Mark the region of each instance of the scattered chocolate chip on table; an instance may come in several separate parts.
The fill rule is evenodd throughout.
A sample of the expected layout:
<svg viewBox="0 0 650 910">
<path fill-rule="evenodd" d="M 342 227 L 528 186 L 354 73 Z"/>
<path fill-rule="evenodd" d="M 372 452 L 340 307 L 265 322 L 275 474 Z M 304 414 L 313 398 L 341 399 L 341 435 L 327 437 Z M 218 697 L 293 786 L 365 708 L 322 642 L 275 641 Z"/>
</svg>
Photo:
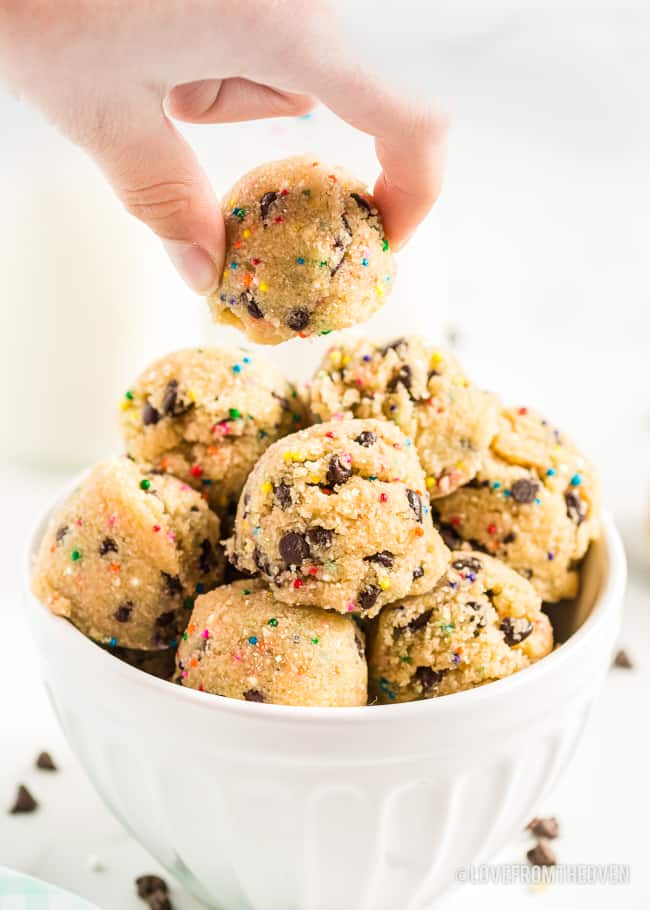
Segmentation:
<svg viewBox="0 0 650 910">
<path fill-rule="evenodd" d="M 14 804 L 9 811 L 12 814 L 19 814 L 30 813 L 36 810 L 39 804 L 25 785 L 19 784 Z"/>
<path fill-rule="evenodd" d="M 634 669 L 634 664 L 628 653 L 625 649 L 620 649 L 616 654 L 613 661 L 613 666 L 618 668 L 627 669 Z"/>
<path fill-rule="evenodd" d="M 549 843 L 545 838 L 540 838 L 534 847 L 527 852 L 526 856 L 531 865 L 536 866 L 550 866 L 558 864 L 555 854 L 551 848 Z"/>
<path fill-rule="evenodd" d="M 559 835 L 559 823 L 555 817 L 534 817 L 525 828 L 538 837 L 553 839 Z"/>
<path fill-rule="evenodd" d="M 42 751 L 38 756 L 35 763 L 37 768 L 48 771 L 57 771 L 58 769 L 50 754 L 46 751 Z"/>
</svg>

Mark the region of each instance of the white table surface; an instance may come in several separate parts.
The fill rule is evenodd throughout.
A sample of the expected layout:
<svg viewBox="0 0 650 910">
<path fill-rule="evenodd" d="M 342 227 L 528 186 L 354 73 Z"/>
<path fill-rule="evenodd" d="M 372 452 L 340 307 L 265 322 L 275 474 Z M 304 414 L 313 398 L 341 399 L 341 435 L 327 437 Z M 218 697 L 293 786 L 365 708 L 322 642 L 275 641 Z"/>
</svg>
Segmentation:
<svg viewBox="0 0 650 910">
<path fill-rule="evenodd" d="M 650 8 L 645 0 L 553 0 L 525 3 L 500 0 L 501 13 L 488 20 L 485 4 L 465 1 L 448 5 L 449 20 L 435 40 L 422 27 L 414 37 L 406 17 L 389 31 L 391 42 L 412 41 L 411 62 L 433 57 L 429 89 L 450 99 L 454 112 L 448 180 L 437 214 L 447 289 L 443 299 L 432 299 L 425 268 L 421 295 L 412 305 L 434 307 L 449 330 L 460 336 L 460 353 L 473 375 L 513 400 L 539 406 L 576 437 L 602 468 L 608 502 L 624 534 L 631 570 L 622 637 L 637 665 L 633 671 L 612 670 L 571 768 L 537 812 L 558 815 L 563 829 L 556 850 L 563 863 L 630 863 L 632 884 L 623 888 L 554 886 L 536 891 L 520 886 L 467 886 L 444 899 L 445 910 L 468 910 L 477 904 L 507 910 L 524 906 L 562 910 L 582 906 L 636 910 L 650 906 L 650 880 L 647 871 L 650 741 L 648 734 L 648 693 L 650 689 L 650 549 L 645 528 L 650 470 L 650 262 L 646 249 L 650 228 L 650 134 L 648 110 Z M 135 910 L 144 906 L 133 894 L 133 877 L 161 869 L 106 811 L 64 741 L 38 679 L 34 651 L 20 611 L 21 551 L 28 527 L 68 474 L 12 464 L 0 467 L 0 617 L 3 681 L 0 691 L 0 863 L 52 881 L 96 902 L 104 910 Z M 37 814 L 18 817 L 6 814 L 18 782 L 25 782 L 42 804 Z M 61 770 L 51 775 L 33 769 L 34 758 L 42 748 L 50 750 Z M 521 862 L 530 841 L 523 836 L 504 850 L 501 861 Z M 174 886 L 175 908 L 189 910 L 199 905 Z M 363 0 L 358 12 L 377 7 Z"/>
</svg>

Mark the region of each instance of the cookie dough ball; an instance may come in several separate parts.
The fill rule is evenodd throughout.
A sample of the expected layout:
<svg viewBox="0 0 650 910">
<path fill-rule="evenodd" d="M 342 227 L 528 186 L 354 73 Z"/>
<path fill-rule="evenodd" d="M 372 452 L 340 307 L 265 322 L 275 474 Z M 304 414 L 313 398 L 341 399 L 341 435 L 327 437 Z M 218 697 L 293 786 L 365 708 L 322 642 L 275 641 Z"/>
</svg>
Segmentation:
<svg viewBox="0 0 650 910">
<path fill-rule="evenodd" d="M 549 653 L 553 646 L 552 626 L 541 608 L 541 599 L 530 583 L 504 564 L 480 552 L 453 552 L 449 568 L 433 590 L 420 596 L 409 598 L 381 612 L 369 654 L 369 670 L 372 692 L 382 703 L 401 702 L 450 694 L 505 677 L 524 668 Z"/>
<path fill-rule="evenodd" d="M 221 587 L 197 599 L 188 627 L 177 653 L 178 679 L 185 686 L 232 698 L 287 705 L 320 706 L 357 706 L 367 704 L 367 671 L 363 634 L 352 619 L 311 607 L 294 607 L 279 603 L 259 580 L 248 580 Z"/>
<path fill-rule="evenodd" d="M 172 647 L 187 623 L 196 594 L 220 584 L 223 573 L 223 552 L 219 543 L 221 522 L 196 492 L 175 478 L 144 473 L 135 463 L 124 457 L 98 464 L 59 509 L 46 532 L 37 557 L 33 580 L 33 592 L 56 614 L 67 618 L 82 632 L 97 642 L 128 649 L 151 650 Z"/>
<path fill-rule="evenodd" d="M 476 388 L 467 378 L 460 364 L 451 354 L 430 346 L 418 337 L 398 338 L 385 344 L 359 339 L 336 345 L 328 351 L 309 385 L 309 402 L 312 419 L 316 421 L 345 418 L 383 418 L 394 421 L 414 442 L 426 475 L 426 485 L 432 499 L 448 494 L 474 477 L 497 430 L 498 404 L 496 397 Z"/>
<path fill-rule="evenodd" d="M 210 301 L 215 320 L 238 327 L 257 343 L 276 344 L 292 337 L 321 334 L 362 322 L 383 305 L 390 291 L 395 267 L 378 212 L 365 186 L 339 168 L 332 168 L 309 158 L 299 157 L 268 163 L 244 175 L 225 198 L 223 207 L 227 233 L 227 250 L 222 284 Z"/>
<path fill-rule="evenodd" d="M 373 617 L 382 606 L 408 594 L 428 591 L 444 570 L 448 553 L 430 518 L 429 499 L 415 449 L 396 426 L 386 421 L 349 420 L 319 424 L 281 440 L 269 448 L 252 471 L 239 503 L 234 534 L 227 544 L 228 557 L 242 570 L 262 573 L 278 601 L 314 606 Z"/>
<path fill-rule="evenodd" d="M 177 351 L 155 362 L 136 381 L 123 400 L 121 421 L 127 452 L 135 459 L 180 478 L 205 495 L 211 507 L 224 515 L 230 506 L 234 507 L 247 476 L 262 452 L 275 440 L 301 427 L 305 410 L 296 390 L 267 358 L 237 348 L 207 347 Z"/>
<path fill-rule="evenodd" d="M 544 600 L 551 602 L 576 596 L 579 586 L 578 564 L 589 544 L 599 533 L 600 510 L 598 481 L 593 468 L 567 437 L 537 413 L 526 408 L 503 410 L 498 433 L 492 444 L 490 453 L 474 480 L 451 495 L 436 501 L 435 508 L 447 542 L 465 541 L 498 557 L 529 579 Z"/>
</svg>

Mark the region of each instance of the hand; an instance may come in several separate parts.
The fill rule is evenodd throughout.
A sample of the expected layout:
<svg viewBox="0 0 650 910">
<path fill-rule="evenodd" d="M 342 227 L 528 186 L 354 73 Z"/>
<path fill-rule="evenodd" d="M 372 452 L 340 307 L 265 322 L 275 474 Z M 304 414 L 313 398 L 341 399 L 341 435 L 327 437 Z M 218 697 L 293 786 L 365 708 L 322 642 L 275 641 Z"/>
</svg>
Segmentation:
<svg viewBox="0 0 650 910">
<path fill-rule="evenodd" d="M 100 165 L 127 209 L 159 235 L 178 270 L 195 292 L 210 293 L 218 284 L 223 263 L 225 230 L 221 212 L 205 172 L 170 118 L 193 123 L 217 123 L 304 114 L 319 100 L 349 124 L 375 137 L 376 151 L 382 170 L 373 190 L 391 244 L 398 249 L 428 212 L 441 190 L 447 122 L 443 114 L 401 96 L 359 66 L 336 26 L 336 8 L 325 0 L 107 0 L 0 0 L 0 64 L 13 88 L 36 104 L 68 137 L 86 149 Z"/>
</svg>

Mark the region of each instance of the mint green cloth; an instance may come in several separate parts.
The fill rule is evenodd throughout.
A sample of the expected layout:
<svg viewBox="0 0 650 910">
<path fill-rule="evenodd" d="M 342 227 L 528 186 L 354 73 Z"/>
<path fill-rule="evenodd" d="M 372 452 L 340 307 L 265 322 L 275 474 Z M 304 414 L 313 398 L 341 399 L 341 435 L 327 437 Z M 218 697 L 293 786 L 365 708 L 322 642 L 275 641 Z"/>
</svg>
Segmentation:
<svg viewBox="0 0 650 910">
<path fill-rule="evenodd" d="M 47 883 L 8 869 L 0 867 L 0 910 L 98 910 L 97 906 Z"/>
</svg>

